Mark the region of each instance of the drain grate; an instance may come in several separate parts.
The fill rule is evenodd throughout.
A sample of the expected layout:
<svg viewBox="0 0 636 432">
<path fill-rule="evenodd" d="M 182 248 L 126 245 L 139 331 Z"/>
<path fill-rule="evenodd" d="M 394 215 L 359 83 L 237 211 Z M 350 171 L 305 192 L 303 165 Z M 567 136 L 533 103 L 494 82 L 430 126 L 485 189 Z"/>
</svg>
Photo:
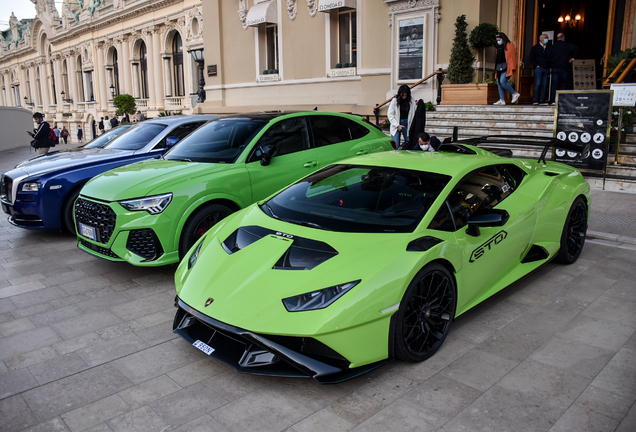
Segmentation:
<svg viewBox="0 0 636 432">
<path fill-rule="evenodd" d="M 620 226 L 625 227 L 632 227 L 636 228 L 636 217 L 629 216 L 625 215 L 619 215 L 611 214 L 596 212 L 590 212 L 590 223 L 602 223 Z"/>
</svg>

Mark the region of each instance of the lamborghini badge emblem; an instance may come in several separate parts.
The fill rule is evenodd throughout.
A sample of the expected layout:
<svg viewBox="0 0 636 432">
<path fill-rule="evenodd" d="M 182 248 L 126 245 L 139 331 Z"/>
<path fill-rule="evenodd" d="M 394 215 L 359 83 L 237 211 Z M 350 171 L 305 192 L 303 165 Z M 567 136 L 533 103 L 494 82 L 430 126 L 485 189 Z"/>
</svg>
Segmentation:
<svg viewBox="0 0 636 432">
<path fill-rule="evenodd" d="M 214 302 L 214 299 L 212 298 L 208 298 L 205 303 L 205 307 L 207 307 Z"/>
</svg>

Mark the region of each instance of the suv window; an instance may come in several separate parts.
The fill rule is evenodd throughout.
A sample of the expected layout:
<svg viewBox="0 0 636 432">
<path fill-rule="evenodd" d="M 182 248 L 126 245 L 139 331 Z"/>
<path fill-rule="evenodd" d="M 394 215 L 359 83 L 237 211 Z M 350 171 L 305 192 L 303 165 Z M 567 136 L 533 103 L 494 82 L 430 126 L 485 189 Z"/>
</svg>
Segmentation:
<svg viewBox="0 0 636 432">
<path fill-rule="evenodd" d="M 137 150 L 141 149 L 146 145 L 168 126 L 164 124 L 152 123 L 142 123 L 129 129 L 127 133 L 122 135 L 112 142 L 106 145 L 105 148 L 111 149 L 128 150 Z"/>
<path fill-rule="evenodd" d="M 310 122 L 311 122 L 315 145 L 317 147 L 327 146 L 333 144 L 351 140 L 352 138 L 349 128 L 342 117 L 319 115 L 317 116 L 309 116 Z"/>
<path fill-rule="evenodd" d="M 304 150 L 309 149 L 309 142 L 307 125 L 304 117 L 294 117 L 274 123 L 268 130 L 266 130 L 257 143 L 255 148 L 262 146 L 273 146 L 277 149 L 273 156 L 280 156 L 293 153 Z"/>
<path fill-rule="evenodd" d="M 370 133 L 369 129 L 366 127 L 356 122 L 349 119 L 343 119 L 347 124 L 348 125 L 351 132 L 352 139 L 359 139 L 365 136 Z"/>
<path fill-rule="evenodd" d="M 168 137 L 176 137 L 180 140 L 190 133 L 194 130 L 201 126 L 205 121 L 196 122 L 185 124 L 177 127 L 167 134 L 153 149 L 159 149 L 166 148 L 166 141 Z"/>
</svg>

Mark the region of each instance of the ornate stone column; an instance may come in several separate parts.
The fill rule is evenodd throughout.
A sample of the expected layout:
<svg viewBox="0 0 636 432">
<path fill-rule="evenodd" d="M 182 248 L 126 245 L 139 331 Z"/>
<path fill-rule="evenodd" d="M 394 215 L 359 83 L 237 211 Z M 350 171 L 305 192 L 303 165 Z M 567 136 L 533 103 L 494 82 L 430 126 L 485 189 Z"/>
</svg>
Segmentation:
<svg viewBox="0 0 636 432">
<path fill-rule="evenodd" d="M 28 93 L 25 88 L 25 96 L 28 96 L 32 102 L 35 102 L 35 95 L 37 95 L 37 85 L 35 77 L 36 77 L 36 67 L 33 63 L 27 64 L 28 68 L 27 72 L 29 75 L 29 86 Z"/>
<path fill-rule="evenodd" d="M 170 71 L 170 57 L 166 56 L 163 57 L 164 63 L 164 72 L 165 92 L 165 96 L 168 97 L 172 96 L 171 76 Z"/>
<path fill-rule="evenodd" d="M 152 52 L 153 66 L 153 72 L 158 75 L 155 80 L 155 85 L 154 89 L 156 104 L 155 106 L 159 108 L 165 108 L 165 104 L 161 81 L 161 53 L 160 32 L 158 27 L 154 27 L 152 32 L 153 48 Z"/>
<path fill-rule="evenodd" d="M 103 41 L 97 44 L 97 72 L 93 77 L 98 81 L 99 97 L 98 96 L 99 106 L 103 109 L 107 109 L 108 105 L 108 101 L 110 96 L 109 90 L 107 87 L 107 72 L 104 67 L 105 61 L 105 45 Z"/>
<path fill-rule="evenodd" d="M 23 89 L 22 94 L 23 92 L 26 97 L 26 85 L 27 81 L 26 76 L 26 66 L 21 64 L 20 69 L 20 87 Z M 24 100 L 20 100 L 22 101 L 19 101 L 20 105 L 24 104 Z"/>
<path fill-rule="evenodd" d="M 40 89 L 42 98 L 41 102 L 45 111 L 50 104 L 50 97 L 49 88 L 50 90 L 49 81 L 49 76 L 47 72 L 46 63 L 45 61 L 41 60 L 38 65 L 40 76 Z"/>
<path fill-rule="evenodd" d="M 0 106 L 7 106 L 5 98 L 6 100 L 5 93 L 6 95 L 5 84 L 5 78 L 4 73 L 0 72 Z"/>
<path fill-rule="evenodd" d="M 138 62 L 134 62 L 132 63 L 133 71 L 133 84 L 134 92 L 133 94 L 134 98 L 140 98 L 141 96 L 140 91 L 139 70 L 139 64 Z"/>
<path fill-rule="evenodd" d="M 127 94 L 132 94 L 132 89 L 131 66 L 130 68 L 131 59 L 129 43 L 129 39 L 128 35 L 124 35 L 121 39 L 120 45 L 121 49 L 118 54 L 121 53 L 121 61 L 119 65 L 120 70 L 123 74 L 123 86 L 120 81 L 120 92 L 123 88 L 123 92 Z"/>
<path fill-rule="evenodd" d="M 156 75 L 159 73 L 154 68 L 154 39 L 152 36 L 152 28 L 147 28 L 142 30 L 142 34 L 145 36 L 145 40 L 147 52 L 146 64 L 147 66 L 147 75 L 146 73 L 148 96 L 148 107 L 157 107 L 157 102 L 155 88 L 155 83 L 158 79 Z"/>
<path fill-rule="evenodd" d="M 79 97 L 77 83 L 76 62 L 75 55 L 72 51 L 67 58 L 67 71 L 69 83 L 68 98 L 72 99 L 74 104 L 79 102 Z"/>
<path fill-rule="evenodd" d="M 54 87 L 57 93 L 56 96 L 57 104 L 59 111 L 63 110 L 63 101 L 60 93 L 63 89 L 63 83 L 61 69 L 61 57 L 59 54 L 55 54 L 53 58 L 54 78 L 56 82 L 55 83 Z"/>
</svg>

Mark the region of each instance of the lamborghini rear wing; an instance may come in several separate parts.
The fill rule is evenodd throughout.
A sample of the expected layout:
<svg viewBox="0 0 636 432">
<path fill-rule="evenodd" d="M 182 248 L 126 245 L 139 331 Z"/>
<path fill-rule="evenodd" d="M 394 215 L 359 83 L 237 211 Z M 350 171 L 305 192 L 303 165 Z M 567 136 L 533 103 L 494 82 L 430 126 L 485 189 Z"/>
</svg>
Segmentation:
<svg viewBox="0 0 636 432">
<path fill-rule="evenodd" d="M 538 161 L 546 164 L 545 157 L 550 147 L 558 148 L 564 150 L 578 153 L 583 158 L 588 156 L 590 149 L 590 145 L 586 144 L 580 145 L 566 141 L 562 141 L 556 138 L 542 137 L 527 137 L 507 135 L 496 135 L 492 136 L 486 136 L 457 140 L 451 143 L 444 143 L 437 151 L 464 152 L 458 148 L 463 144 L 473 145 L 479 147 L 485 147 L 489 144 L 507 144 L 544 146 Z"/>
</svg>

